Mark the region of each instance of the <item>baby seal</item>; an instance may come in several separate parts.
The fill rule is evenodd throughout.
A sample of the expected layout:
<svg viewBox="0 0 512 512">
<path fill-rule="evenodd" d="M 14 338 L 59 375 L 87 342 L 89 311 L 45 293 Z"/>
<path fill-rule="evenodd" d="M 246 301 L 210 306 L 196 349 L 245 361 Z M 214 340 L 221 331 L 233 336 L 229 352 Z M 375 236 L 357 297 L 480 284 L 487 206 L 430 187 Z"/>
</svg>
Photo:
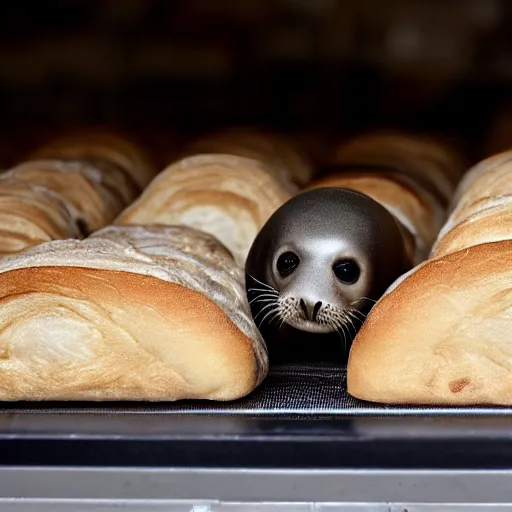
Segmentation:
<svg viewBox="0 0 512 512">
<path fill-rule="evenodd" d="M 320 188 L 304 192 L 289 200 L 270 217 L 255 239 L 246 260 L 246 288 L 253 316 L 267 343 L 271 362 L 346 361 L 349 345 L 370 309 L 393 281 L 412 267 L 398 222 L 384 207 L 366 195 L 351 190 L 339 188 Z"/>
</svg>

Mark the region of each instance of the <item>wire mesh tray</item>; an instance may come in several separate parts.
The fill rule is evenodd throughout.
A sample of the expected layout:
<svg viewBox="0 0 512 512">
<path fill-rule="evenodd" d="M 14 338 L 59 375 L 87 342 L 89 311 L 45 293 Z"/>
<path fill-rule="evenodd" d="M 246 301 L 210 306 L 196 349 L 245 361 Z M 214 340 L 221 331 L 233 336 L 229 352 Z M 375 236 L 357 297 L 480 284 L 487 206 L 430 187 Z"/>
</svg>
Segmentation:
<svg viewBox="0 0 512 512">
<path fill-rule="evenodd" d="M 395 406 L 376 404 L 355 399 L 346 392 L 346 368 L 342 366 L 328 365 L 284 365 L 274 367 L 263 384 L 250 395 L 237 401 L 229 402 L 198 401 L 160 402 L 12 402 L 0 404 L 0 413 L 24 413 L 120 414 L 169 414 L 247 416 L 293 416 L 297 415 L 316 416 L 449 416 L 512 416 L 512 407 L 447 407 Z"/>
</svg>

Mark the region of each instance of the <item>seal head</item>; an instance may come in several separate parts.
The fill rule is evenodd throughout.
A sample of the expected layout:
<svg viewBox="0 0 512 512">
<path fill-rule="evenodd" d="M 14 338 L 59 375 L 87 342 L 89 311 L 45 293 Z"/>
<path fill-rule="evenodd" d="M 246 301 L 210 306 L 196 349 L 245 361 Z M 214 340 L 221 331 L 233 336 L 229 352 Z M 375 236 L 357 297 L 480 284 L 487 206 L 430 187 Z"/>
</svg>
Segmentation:
<svg viewBox="0 0 512 512">
<path fill-rule="evenodd" d="M 281 353 L 280 360 L 302 360 L 333 359 L 318 347 L 325 342 L 338 354 L 341 337 L 345 350 L 371 308 L 393 281 L 412 267 L 398 222 L 384 207 L 366 195 L 351 190 L 339 188 L 320 188 L 301 193 L 287 202 L 272 215 L 254 240 L 246 262 L 246 285 L 253 316 L 267 342 L 271 356 L 273 351 Z M 302 357 L 298 357 L 298 351 L 305 352 Z"/>
</svg>

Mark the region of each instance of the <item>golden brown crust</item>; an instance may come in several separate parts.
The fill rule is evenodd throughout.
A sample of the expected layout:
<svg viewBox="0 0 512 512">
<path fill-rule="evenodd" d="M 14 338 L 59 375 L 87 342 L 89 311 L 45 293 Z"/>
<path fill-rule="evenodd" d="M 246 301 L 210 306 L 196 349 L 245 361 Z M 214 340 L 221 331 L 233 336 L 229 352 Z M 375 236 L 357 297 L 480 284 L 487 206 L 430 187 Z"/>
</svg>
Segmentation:
<svg viewBox="0 0 512 512">
<path fill-rule="evenodd" d="M 512 405 L 512 175 L 511 171 L 512 151 L 485 159 L 470 170 L 458 186 L 450 217 L 441 230 L 432 250 L 432 258 L 397 280 L 374 307 L 353 343 L 348 366 L 348 392 L 357 397 L 372 401 L 392 403 L 462 405 Z"/>
<path fill-rule="evenodd" d="M 198 398 L 222 400 L 236 399 L 252 391 L 266 376 L 268 369 L 268 355 L 259 331 L 253 322 L 244 287 L 244 275 L 229 253 L 216 239 L 205 233 L 181 226 L 170 227 L 110 226 L 83 240 L 62 240 L 46 243 L 0 261 L 0 400 L 32 400 L 64 399 L 69 400 L 175 400 L 185 398 Z"/>
<path fill-rule="evenodd" d="M 199 398 L 225 400 L 238 398 L 252 391 L 259 379 L 252 343 L 210 299 L 187 288 L 152 277 L 125 272 L 67 267 L 31 267 L 0 273 L 0 350 L 3 356 L 0 360 L 0 400 L 174 400 L 186 398 Z"/>
<path fill-rule="evenodd" d="M 358 398 L 371 401 L 391 403 L 464 405 L 462 404 L 489 404 L 512 405 L 512 331 L 510 324 L 512 317 L 512 240 L 479 245 L 427 262 L 418 267 L 376 305 L 356 338 L 352 347 L 348 367 L 348 392 Z"/>
</svg>

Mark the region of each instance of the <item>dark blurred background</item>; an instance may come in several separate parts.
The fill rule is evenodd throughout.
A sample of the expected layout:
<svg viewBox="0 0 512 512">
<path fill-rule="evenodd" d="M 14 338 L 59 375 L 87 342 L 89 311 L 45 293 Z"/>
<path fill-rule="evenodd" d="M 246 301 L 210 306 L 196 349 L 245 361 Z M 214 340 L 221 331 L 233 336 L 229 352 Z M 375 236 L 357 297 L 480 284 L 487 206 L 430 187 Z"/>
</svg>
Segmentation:
<svg viewBox="0 0 512 512">
<path fill-rule="evenodd" d="M 314 147 L 316 139 L 334 139 L 370 129 L 390 127 L 438 133 L 474 159 L 512 143 L 512 2 L 505 0 L 182 0 L 72 0 L 18 1 L 0 2 L 0 165 L 9 165 L 41 140 L 59 131 L 84 125 L 106 125 L 129 130 L 143 139 L 164 161 L 183 140 L 205 130 L 236 124 L 266 125 L 298 134 Z"/>
</svg>

